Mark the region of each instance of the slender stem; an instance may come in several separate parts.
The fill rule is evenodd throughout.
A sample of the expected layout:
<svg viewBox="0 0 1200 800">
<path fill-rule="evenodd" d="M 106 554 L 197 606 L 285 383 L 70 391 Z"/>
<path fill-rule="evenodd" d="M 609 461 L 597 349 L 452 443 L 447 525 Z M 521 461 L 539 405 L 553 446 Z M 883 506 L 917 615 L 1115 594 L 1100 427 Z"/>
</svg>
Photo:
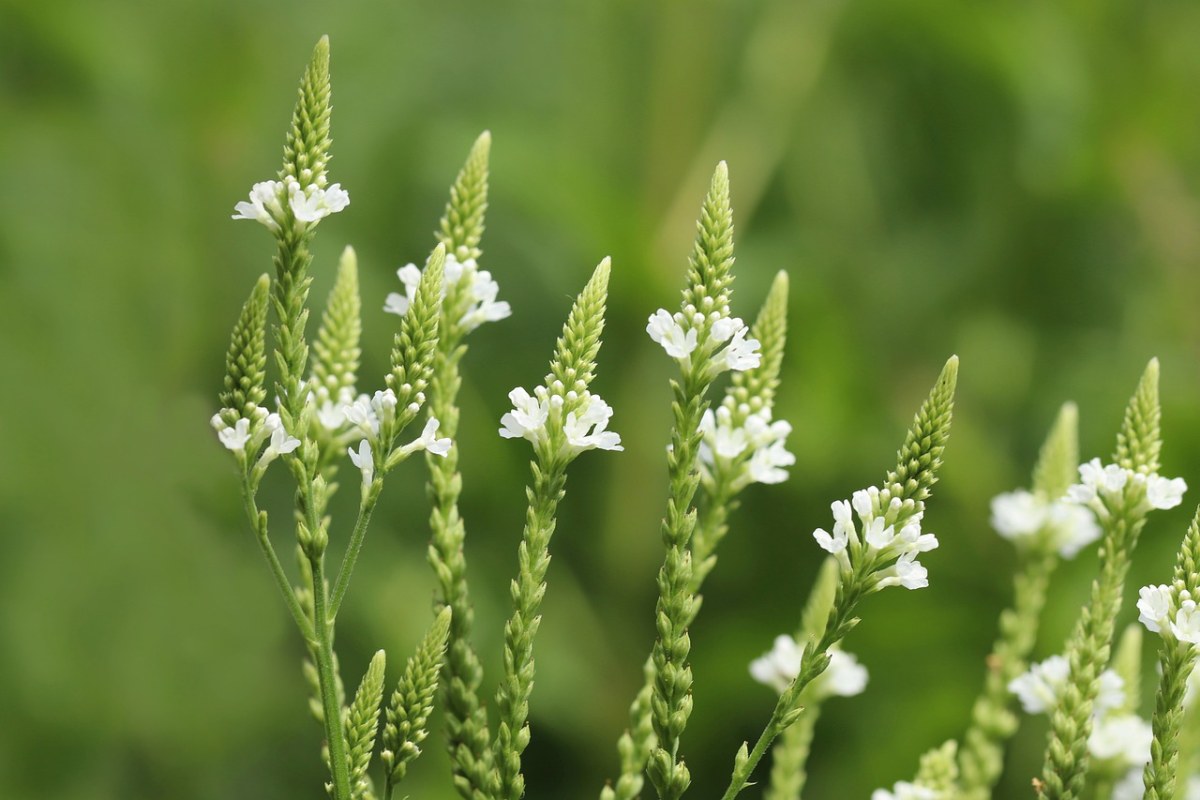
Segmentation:
<svg viewBox="0 0 1200 800">
<path fill-rule="evenodd" d="M 369 489 L 366 497 L 362 499 L 346 553 L 343 557 L 334 586 L 329 609 L 329 624 L 333 625 L 348 586 L 354 568 L 365 539 L 365 534 L 374 508 L 378 499 L 382 481 L 376 477 Z"/>
<path fill-rule="evenodd" d="M 245 511 L 255 532 L 257 540 L 270 568 L 287 607 L 305 640 L 309 642 L 314 642 L 314 631 L 311 623 L 300 604 L 270 540 L 266 515 L 258 509 L 248 480 L 244 480 L 242 490 Z"/>
<path fill-rule="evenodd" d="M 875 565 L 866 560 L 848 576 L 844 575 L 820 641 L 815 645 L 807 645 L 802 656 L 800 673 L 794 682 L 780 697 L 764 730 L 746 760 L 737 760 L 730 783 L 721 800 L 733 800 L 746 786 L 755 768 L 775 738 L 795 721 L 797 713 L 803 711 L 798 704 L 799 696 L 811 682 L 825 671 L 829 663 L 828 650 L 842 639 L 857 623 L 854 611 L 864 594 Z"/>
<path fill-rule="evenodd" d="M 335 800 L 351 800 L 347 753 L 333 667 L 332 632 L 332 622 L 327 616 L 326 605 L 327 601 L 322 557 L 309 558 L 313 573 L 314 614 L 316 622 L 316 646 L 313 650 L 315 656 L 322 699 L 324 722 L 329 753 Z"/>
<path fill-rule="evenodd" d="M 799 800 L 807 778 L 806 763 L 820 710 L 819 702 L 809 702 L 805 704 L 806 711 L 797 721 L 783 732 L 772 750 L 772 766 L 769 785 L 764 794 L 764 800 Z"/>
</svg>

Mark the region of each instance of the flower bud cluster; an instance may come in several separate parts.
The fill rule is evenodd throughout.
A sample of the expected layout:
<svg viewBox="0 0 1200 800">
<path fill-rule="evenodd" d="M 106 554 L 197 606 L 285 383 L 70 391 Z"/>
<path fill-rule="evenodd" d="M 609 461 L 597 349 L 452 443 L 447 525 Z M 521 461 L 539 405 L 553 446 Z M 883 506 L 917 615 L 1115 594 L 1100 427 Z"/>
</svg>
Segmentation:
<svg viewBox="0 0 1200 800">
<path fill-rule="evenodd" d="M 272 413 L 262 406 L 256 406 L 249 416 L 241 415 L 238 410 L 224 409 L 211 417 L 211 423 L 222 445 L 236 454 L 240 461 L 248 464 L 258 455 L 254 466 L 255 472 L 260 472 L 278 456 L 290 453 L 300 446 L 300 440 L 288 434 L 278 413 Z M 259 450 L 265 442 L 266 447 L 259 456 Z"/>
<path fill-rule="evenodd" d="M 930 788 L 906 781 L 898 781 L 891 790 L 883 789 L 877 789 L 872 792 L 871 800 L 942 800 L 942 793 Z"/>
<path fill-rule="evenodd" d="M 1067 492 L 1067 500 L 1093 509 L 1101 519 L 1107 518 L 1111 508 L 1136 498 L 1138 502 L 1135 510 L 1143 513 L 1153 509 L 1168 509 L 1179 505 L 1187 488 L 1186 482 L 1181 478 L 1168 479 L 1153 473 L 1149 474 L 1112 464 L 1103 465 L 1098 457 L 1079 466 L 1080 482 L 1070 487 Z"/>
<path fill-rule="evenodd" d="M 803 645 L 788 635 L 776 636 L 772 650 L 752 662 L 750 666 L 750 673 L 755 680 L 774 689 L 782 695 L 799 675 L 804 649 Z M 868 679 L 867 669 L 859 663 L 853 654 L 834 649 L 829 652 L 830 660 L 827 669 L 808 686 L 806 691 L 817 699 L 833 696 L 853 696 L 864 692 Z"/>
<path fill-rule="evenodd" d="M 714 376 L 727 370 L 742 371 L 758 367 L 761 361 L 760 344 L 757 339 L 748 338 L 749 328 L 740 318 L 730 316 L 728 306 L 717 309 L 711 297 L 704 297 L 702 310 L 689 303 L 683 310 L 673 315 L 665 309 L 659 309 L 649 317 L 646 329 L 653 340 L 661 345 L 668 355 L 689 366 L 695 366 L 693 353 L 701 352 Z"/>
<path fill-rule="evenodd" d="M 448 453 L 452 443 L 452 439 L 436 437 L 440 422 L 435 418 L 429 418 L 419 438 L 399 448 L 392 454 L 388 454 L 385 449 L 391 443 L 380 444 L 380 433 L 391 430 L 396 419 L 397 397 L 391 388 L 375 392 L 371 398 L 364 394 L 358 396 L 353 402 L 340 406 L 345 423 L 351 432 L 363 437 L 359 442 L 357 450 L 351 446 L 348 450 L 351 460 L 362 472 L 364 488 L 369 486 L 374 479 L 376 454 L 389 457 L 389 466 L 397 458 L 402 458 L 421 450 L 443 457 Z M 418 413 L 420 405 L 415 402 L 408 406 L 409 413 Z"/>
<path fill-rule="evenodd" d="M 480 270 L 475 259 L 469 258 L 461 262 L 451 253 L 447 253 L 444 263 L 443 299 L 453 288 L 463 293 L 469 298 L 463 314 L 457 324 L 466 332 L 470 332 L 485 322 L 497 321 L 511 316 L 511 307 L 507 301 L 497 301 L 499 286 L 488 270 Z M 421 269 L 411 263 L 399 269 L 397 274 L 406 289 L 404 294 L 393 292 L 387 296 L 383 311 L 401 316 L 406 314 L 414 298 L 421 279 Z"/>
<path fill-rule="evenodd" d="M 885 500 L 885 494 L 874 486 L 854 492 L 850 501 L 835 501 L 831 506 L 835 523 L 831 533 L 819 528 L 812 533 L 819 546 L 836 557 L 844 570 L 849 571 L 864 559 L 870 559 L 874 565 L 872 591 L 898 584 L 912 590 L 928 586 L 928 572 L 916 558 L 918 554 L 936 549 L 938 541 L 934 534 L 921 532 L 922 512 L 911 499 L 903 501 L 896 497 Z M 896 563 L 884 567 L 893 558 Z M 858 526 L 854 521 L 854 515 L 858 515 Z"/>
<path fill-rule="evenodd" d="M 289 177 L 284 181 L 271 180 L 255 183 L 249 194 L 249 200 L 236 203 L 233 219 L 247 219 L 259 222 L 275 233 L 280 231 L 287 222 L 289 209 L 293 219 L 304 227 L 319 222 L 322 218 L 341 211 L 349 204 L 349 195 L 337 182 L 325 188 L 315 183 L 304 186 L 294 178 Z"/>
<path fill-rule="evenodd" d="M 499 433 L 504 438 L 524 438 L 531 442 L 539 453 L 553 441 L 560 442 L 558 455 L 569 460 L 586 450 L 597 449 L 620 451 L 624 449 L 618 433 L 606 430 L 613 410 L 601 397 L 586 390 L 566 390 L 562 381 L 552 380 L 549 386 L 537 386 L 532 395 L 522 387 L 514 388 L 508 395 L 514 409 L 502 415 Z"/>
<path fill-rule="evenodd" d="M 1032 493 L 1025 489 L 997 495 L 991 502 L 991 525 L 1002 537 L 1011 540 L 1019 547 L 1037 547 L 1055 551 L 1065 558 L 1073 558 L 1079 551 L 1099 538 L 1101 531 L 1094 518 L 1085 508 L 1063 499 L 1049 500 L 1039 493 Z"/>
<path fill-rule="evenodd" d="M 751 412 L 749 404 L 735 405 L 727 401 L 715 410 L 707 409 L 701 419 L 700 430 L 703 436 L 699 450 L 699 465 L 703 481 L 710 483 L 718 472 L 728 476 L 732 489 L 736 491 L 751 483 L 780 483 L 787 479 L 788 473 L 781 468 L 795 464 L 795 455 L 785 449 L 785 441 L 791 430 L 790 424 L 782 420 L 772 421 L 771 409 L 767 406 L 756 412 Z"/>
<path fill-rule="evenodd" d="M 1141 765 L 1149 761 L 1152 736 L 1151 726 L 1145 720 L 1125 710 L 1126 699 L 1123 679 L 1111 669 L 1100 673 L 1098 693 L 1093 706 L 1093 729 L 1088 741 L 1088 749 L 1092 756 L 1098 759 L 1117 762 L 1117 769 Z M 1017 696 L 1026 712 L 1032 714 L 1052 712 L 1068 684 L 1070 667 L 1067 657 L 1055 655 L 1039 663 L 1032 664 L 1028 670 L 1008 684 L 1008 690 Z"/>
<path fill-rule="evenodd" d="M 1158 586 L 1145 586 L 1140 589 L 1138 602 L 1139 620 L 1147 629 L 1161 635 L 1167 630 L 1175 640 L 1192 644 L 1200 644 L 1200 611 L 1192 594 L 1181 586 L 1156 585 Z"/>
</svg>

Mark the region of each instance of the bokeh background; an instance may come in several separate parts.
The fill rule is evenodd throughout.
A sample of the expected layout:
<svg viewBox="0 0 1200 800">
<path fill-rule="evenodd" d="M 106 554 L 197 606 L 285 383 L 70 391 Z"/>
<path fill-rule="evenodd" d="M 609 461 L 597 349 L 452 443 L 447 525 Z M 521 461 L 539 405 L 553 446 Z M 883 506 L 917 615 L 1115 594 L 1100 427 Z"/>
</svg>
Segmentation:
<svg viewBox="0 0 1200 800">
<path fill-rule="evenodd" d="M 808 798 L 852 798 L 911 775 L 920 752 L 962 732 L 1011 579 L 1012 550 L 987 528 L 989 497 L 1026 482 L 1039 443 L 1062 400 L 1080 403 L 1084 456 L 1109 454 L 1123 405 L 1148 357 L 1162 358 L 1166 473 L 1200 487 L 1200 47 L 1200 5 L 1182 2 L 955 3 L 944 0 L 766 0 L 667 2 L 146 3 L 1 2 L 0 19 L 0 798 L 65 800 L 320 797 L 319 730 L 307 713 L 298 642 L 239 512 L 234 469 L 209 428 L 229 329 L 256 275 L 269 268 L 271 244 L 261 227 L 228 219 L 252 183 L 274 174 L 299 75 L 319 34 L 333 39 L 334 174 L 354 203 L 319 229 L 313 298 L 324 300 L 341 247 L 358 248 L 366 313 L 364 385 L 381 377 L 395 320 L 380 310 L 398 267 L 427 253 L 448 186 L 479 131 L 494 133 L 491 207 L 484 256 L 515 316 L 475 333 L 467 359 L 461 443 L 470 573 L 489 693 L 499 668 L 500 634 L 522 518 L 527 448 L 494 435 L 508 389 L 539 380 L 571 298 L 603 255 L 614 257 L 610 325 L 596 387 L 613 403 L 627 452 L 589 455 L 575 464 L 557 535 L 540 639 L 528 773 L 531 798 L 591 798 L 616 768 L 615 744 L 652 638 L 671 363 L 642 331 L 648 313 L 677 301 L 697 207 L 716 161 L 729 161 L 739 239 L 735 311 L 751 317 L 776 269 L 791 273 L 791 333 L 778 414 L 794 423 L 792 480 L 747 491 L 693 632 L 696 709 L 684 743 L 698 797 L 717 796 L 740 741 L 755 738 L 774 700 L 745 670 L 776 633 L 793 629 L 819 559 L 810 531 L 828 523 L 828 503 L 881 478 L 918 403 L 951 352 L 963 359 L 954 430 L 928 524 L 943 543 L 928 559 L 931 588 L 871 596 L 847 645 L 872 671 L 866 695 L 828 702 L 819 726 Z M 339 625 L 343 671 L 354 684 L 376 646 L 389 650 L 391 681 L 428 622 L 432 582 L 424 557 L 427 509 L 420 465 L 413 461 L 389 484 Z M 1096 565 L 1094 548 L 1060 570 L 1036 654 L 1059 651 Z M 1191 508 L 1152 517 L 1128 589 L 1165 577 Z M 1044 720 L 1025 720 L 997 797 L 1022 797 L 1041 760 Z M 438 734 L 406 785 L 413 798 L 451 798 Z M 268 485 L 268 504 L 284 519 L 289 491 L 283 482 Z"/>
</svg>

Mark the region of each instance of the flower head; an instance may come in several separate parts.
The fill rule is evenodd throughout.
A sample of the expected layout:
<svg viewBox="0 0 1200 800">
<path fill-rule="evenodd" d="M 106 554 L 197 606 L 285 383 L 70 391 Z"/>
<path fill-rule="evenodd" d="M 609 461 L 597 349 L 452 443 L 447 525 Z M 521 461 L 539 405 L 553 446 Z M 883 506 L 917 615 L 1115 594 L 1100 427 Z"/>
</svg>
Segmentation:
<svg viewBox="0 0 1200 800">
<path fill-rule="evenodd" d="M 719 473 L 729 480 L 735 490 L 751 483 L 779 483 L 787 479 L 789 473 L 783 468 L 795 464 L 795 456 L 785 448 L 785 441 L 792 428 L 786 421 L 771 421 L 771 411 L 768 406 L 750 414 L 748 407 L 739 408 L 730 403 L 724 403 L 715 410 L 706 410 L 699 425 L 702 437 L 699 453 L 700 470 L 706 481 L 711 481 Z"/>
<path fill-rule="evenodd" d="M 918 511 L 911 500 L 902 502 L 898 497 L 888 497 L 874 486 L 853 493 L 851 500 L 835 502 L 831 507 L 835 522 L 832 533 L 819 528 L 813 534 L 819 546 L 837 557 L 844 570 L 849 570 L 858 558 L 875 558 L 873 591 L 895 585 L 916 589 L 928 586 L 928 572 L 917 559 L 917 554 L 937 549 L 938 541 L 935 535 L 921 532 L 922 511 Z M 853 515 L 858 517 L 858 524 L 854 523 Z"/>
<path fill-rule="evenodd" d="M 278 181 L 270 180 L 254 184 L 249 195 L 249 201 L 238 202 L 235 206 L 236 213 L 232 215 L 232 219 L 246 219 L 258 221 L 273 231 L 277 231 L 281 229 L 280 221 L 283 217 L 283 211 L 280 200 L 283 193 L 283 184 Z"/>
<path fill-rule="evenodd" d="M 1126 492 L 1137 491 L 1141 493 L 1140 510 L 1144 512 L 1154 509 L 1168 509 L 1179 505 L 1186 490 L 1186 482 L 1181 478 L 1168 479 L 1158 475 L 1124 468 L 1116 464 L 1103 465 L 1098 457 L 1079 466 L 1080 483 L 1071 486 L 1067 492 L 1067 499 L 1075 503 L 1087 506 L 1103 517 L 1108 514 L 1107 504 L 1124 502 Z"/>
<path fill-rule="evenodd" d="M 891 790 L 877 789 L 872 792 L 871 800 L 938 800 L 940 794 L 935 790 L 905 781 L 898 781 Z"/>
<path fill-rule="evenodd" d="M 357 451 L 353 448 L 348 449 L 349 455 L 353 464 L 361 470 L 364 489 L 370 486 L 374 477 L 374 464 L 372 447 L 368 440 L 364 439 L 360 441 Z"/>
<path fill-rule="evenodd" d="M 804 647 L 789 635 L 780 635 L 774 640 L 773 649 L 750 664 L 750 673 L 755 680 L 783 694 L 800 673 Z M 840 650 L 831 650 L 829 663 L 825 671 L 808 688 L 816 697 L 841 696 L 853 696 L 859 694 L 865 689 L 868 679 L 868 671 L 857 660 L 854 655 Z"/>
<path fill-rule="evenodd" d="M 452 288 L 466 294 L 466 308 L 457 322 L 465 332 L 470 332 L 485 322 L 496 321 L 511 316 L 511 307 L 507 301 L 497 301 L 499 286 L 488 271 L 479 269 L 473 257 L 461 262 L 451 253 L 447 253 L 444 262 L 442 296 L 445 297 Z M 409 263 L 396 272 L 405 288 L 404 294 L 393 292 L 387 296 L 384 308 L 386 312 L 402 316 L 406 314 L 416 293 L 421 277 L 421 270 L 414 264 Z"/>
<path fill-rule="evenodd" d="M 755 338 L 748 338 L 749 328 L 742 320 L 717 310 L 711 311 L 707 314 L 690 305 L 673 315 L 665 309 L 659 309 L 649 317 L 646 330 L 653 340 L 661 345 L 670 357 L 691 364 L 694 354 L 703 342 L 708 343 L 703 350 L 714 375 L 727 370 L 744 371 L 758 367 L 761 363 L 760 344 Z"/>
<path fill-rule="evenodd" d="M 287 184 L 288 203 L 297 221 L 303 223 L 312 224 L 318 222 L 325 217 L 343 210 L 350 202 L 348 193 L 337 182 L 323 189 L 316 184 L 304 186 L 292 178 Z"/>
<path fill-rule="evenodd" d="M 1023 546 L 1029 543 L 1043 543 L 1057 551 L 1065 558 L 1071 558 L 1083 548 L 1100 537 L 1101 532 L 1092 514 L 1080 506 L 1061 500 L 1049 501 L 1024 489 L 997 495 L 991 502 L 993 528 L 1003 537 Z"/>
<path fill-rule="evenodd" d="M 1150 760 L 1150 752 L 1153 736 L 1150 724 L 1134 714 L 1102 714 L 1097 717 L 1088 741 L 1088 750 L 1097 759 L 1118 759 L 1128 765 L 1141 765 Z"/>
</svg>

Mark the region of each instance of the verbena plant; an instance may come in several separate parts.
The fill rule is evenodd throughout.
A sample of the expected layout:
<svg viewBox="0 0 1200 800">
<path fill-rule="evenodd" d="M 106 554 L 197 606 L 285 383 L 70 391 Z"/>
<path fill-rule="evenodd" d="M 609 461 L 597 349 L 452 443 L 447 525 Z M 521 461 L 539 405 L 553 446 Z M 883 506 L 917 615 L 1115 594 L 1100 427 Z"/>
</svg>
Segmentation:
<svg viewBox="0 0 1200 800">
<path fill-rule="evenodd" d="M 503 670 L 493 703 L 481 699 L 482 667 L 473 647 L 457 452 L 459 372 L 469 333 L 511 314 L 489 272 L 480 268 L 488 186 L 489 134 L 480 135 L 451 189 L 434 247 L 421 268 L 411 263 L 398 271 L 403 290 L 387 296 L 383 307 L 399 317 L 387 372 L 369 391 L 360 384 L 360 301 L 355 253 L 347 247 L 309 348 L 310 244 L 322 219 L 347 207 L 350 195 L 329 178 L 330 98 L 328 41 L 322 38 L 303 77 L 277 178 L 256 184 L 233 218 L 260 221 L 275 239 L 274 272 L 257 280 L 233 329 L 215 429 L 237 464 L 246 516 L 286 607 L 307 648 L 312 713 L 323 726 L 328 793 L 336 800 L 391 798 L 428 737 L 431 709 L 440 704 L 454 787 L 465 800 L 519 800 L 526 792 L 521 758 L 530 740 L 529 703 L 535 676 L 535 643 L 557 515 L 571 463 L 586 450 L 622 450 L 619 434 L 607 428 L 614 411 L 592 388 L 603 331 L 610 263 L 602 260 L 572 305 L 543 380 L 531 389 L 513 388 L 498 434 L 532 446 L 526 516 L 504 637 Z M 1170 583 L 1142 588 L 1137 605 L 1143 626 L 1161 636 L 1159 686 L 1150 723 L 1138 717 L 1140 629 L 1130 628 L 1113 652 L 1114 621 L 1127 593 L 1124 579 L 1149 511 L 1179 505 L 1185 484 L 1159 475 L 1158 363 L 1151 360 L 1130 402 L 1111 462 L 1078 463 L 1076 408 L 1064 405 L 1043 448 L 1029 487 L 994 499 L 992 523 L 1019 551 L 1012 606 L 1003 613 L 981 691 L 962 737 L 929 750 L 911 778 L 874 792 L 872 800 L 982 800 L 991 796 L 1019 722 L 1014 709 L 1051 714 L 1043 774 L 1029 777 L 1042 798 L 1182 797 L 1200 749 L 1200 728 L 1186 713 L 1200 627 L 1200 510 L 1184 538 Z M 689 630 L 701 608 L 701 593 L 744 487 L 787 479 L 789 424 L 773 417 L 787 328 L 787 276 L 778 274 L 752 326 L 733 315 L 733 226 L 727 167 L 719 163 L 704 199 L 679 305 L 650 314 L 646 331 L 675 363 L 666 506 L 660 527 L 664 550 L 653 617 L 657 635 L 617 750 L 619 774 L 598 792 L 602 800 L 634 800 L 650 790 L 664 800 L 681 798 L 693 781 L 680 743 L 693 709 Z M 865 690 L 868 671 L 841 647 L 871 594 L 890 587 L 923 588 L 929 574 L 918 558 L 939 544 L 922 524 L 949 434 L 958 362 L 948 360 L 880 483 L 831 503 L 833 525 L 812 534 L 825 560 L 795 632 L 778 636 L 771 651 L 751 664 L 750 674 L 779 694 L 760 736 L 736 751 L 722 800 L 738 797 L 759 773 L 769 800 L 799 800 L 805 786 L 807 756 L 824 700 Z M 398 463 L 423 452 L 432 502 L 428 559 L 437 581 L 437 611 L 389 694 L 384 652 L 376 653 L 352 697 L 344 691 L 334 647 L 336 622 L 385 481 Z M 1030 665 L 1039 619 L 1056 565 L 1099 539 L 1100 570 L 1063 653 Z M 256 502 L 264 473 L 281 462 L 297 487 L 291 521 L 299 569 L 290 576 L 275 548 L 271 520 Z M 327 511 L 347 459 L 357 471 L 358 515 L 337 527 Z M 332 537 L 345 547 L 336 569 L 326 558 Z M 725 372 L 732 374 L 718 399 L 712 390 Z M 268 383 L 268 327 L 274 378 Z M 771 769 L 755 770 L 770 751 Z"/>
</svg>

